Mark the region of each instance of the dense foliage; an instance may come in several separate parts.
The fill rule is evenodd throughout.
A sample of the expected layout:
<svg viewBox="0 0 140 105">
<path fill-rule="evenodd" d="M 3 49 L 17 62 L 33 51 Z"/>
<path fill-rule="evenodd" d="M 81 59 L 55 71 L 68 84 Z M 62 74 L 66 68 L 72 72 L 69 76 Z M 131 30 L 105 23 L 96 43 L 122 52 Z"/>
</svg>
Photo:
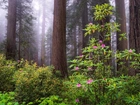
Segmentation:
<svg viewBox="0 0 140 105">
<path fill-rule="evenodd" d="M 11 60 L 6 60 L 4 56 L 2 55 L 0 55 L 0 91 L 12 91 L 14 88 L 14 84 L 12 80 L 14 79 L 12 79 L 13 77 L 14 72 L 15 74 L 16 69 L 15 62 L 9 61 Z"/>
<path fill-rule="evenodd" d="M 58 93 L 62 90 L 60 89 L 62 84 L 61 83 L 57 78 L 53 77 L 52 72 L 52 68 L 50 67 L 37 67 L 36 64 L 28 65 L 30 64 L 26 61 L 23 63 L 25 63 L 23 67 L 22 67 L 16 72 L 15 73 L 13 79 L 14 77 L 15 84 L 15 88 L 16 96 L 17 100 L 21 102 L 26 101 L 26 102 L 35 101 L 35 100 L 41 98 L 39 97 L 44 97 L 49 96 L 53 94 L 60 94 Z"/>
</svg>

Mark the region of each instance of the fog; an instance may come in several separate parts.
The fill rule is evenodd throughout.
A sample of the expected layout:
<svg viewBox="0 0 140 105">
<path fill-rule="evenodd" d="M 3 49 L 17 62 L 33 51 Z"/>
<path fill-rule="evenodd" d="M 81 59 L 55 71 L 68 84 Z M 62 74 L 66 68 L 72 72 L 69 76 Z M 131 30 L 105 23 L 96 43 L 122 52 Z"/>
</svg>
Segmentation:
<svg viewBox="0 0 140 105">
<path fill-rule="evenodd" d="M 46 29 L 45 29 L 47 33 L 47 30 L 51 27 L 52 29 L 53 17 L 53 10 L 54 0 L 44 0 L 42 1 L 45 1 L 46 11 Z M 2 9 L 5 8 L 4 4 L 3 4 L 0 9 L 0 25 L 1 23 L 0 28 L 0 41 L 1 41 L 3 40 L 5 35 L 6 35 L 6 23 L 7 25 L 6 21 L 7 21 L 6 19 L 7 9 Z M 38 31 L 41 32 L 41 28 L 42 16 L 42 6 L 41 2 L 42 0 L 33 0 L 32 3 L 33 10 L 34 16 L 36 19 L 37 20 L 39 20 L 40 24 L 40 29 L 39 27 Z M 129 19 L 129 15 L 128 11 L 129 13 L 128 4 L 129 0 L 125 0 L 126 8 L 127 12 L 126 10 L 127 24 L 128 27 Z M 114 0 L 110 0 L 111 4 L 114 5 Z M 71 4 L 74 0 L 71 0 L 69 3 Z M 128 31 L 128 28 L 127 29 Z"/>
<path fill-rule="evenodd" d="M 6 12 L 7 14 L 6 10 L 5 10 L 1 8 L 0 9 L 0 43 L 3 39 L 4 41 L 4 37 L 6 33 L 6 23 L 7 25 L 6 21 L 7 23 L 6 18 Z"/>
<path fill-rule="evenodd" d="M 45 6 L 45 36 L 46 44 L 51 43 L 49 38 L 47 41 L 47 37 L 51 37 L 49 36 L 48 35 L 48 34 L 52 36 L 53 24 L 53 14 L 54 4 L 54 0 L 32 0 L 32 2 L 31 6 L 33 11 L 32 11 L 34 19 L 34 21 L 33 26 L 34 24 L 34 28 L 33 30 L 35 35 L 37 46 L 36 45 L 38 52 L 38 58 L 42 57 L 41 56 L 41 45 L 42 31 L 43 15 L 43 3 Z M 3 9 L 5 8 L 7 4 L 3 4 L 2 7 L 0 4 L 0 44 L 6 37 L 5 38 L 6 34 L 6 31 L 7 21 L 6 17 L 7 13 L 7 9 Z M 129 0 L 125 0 L 126 8 L 127 29 L 127 33 L 128 35 L 129 19 Z M 50 50 L 47 49 L 51 46 L 49 44 L 47 48 L 47 45 L 45 46 L 47 50 L 46 49 L 46 56 L 48 56 L 47 53 L 50 52 Z M 115 5 L 115 0 L 110 0 L 110 2 L 114 7 Z M 76 0 L 69 0 L 69 5 L 70 5 Z M 115 42 L 114 43 L 116 43 L 115 36 L 115 32 L 114 34 L 114 38 L 113 38 Z M 115 45 L 117 44 L 113 44 Z M 48 50 L 48 52 L 47 51 Z"/>
<path fill-rule="evenodd" d="M 4 6 L 7 4 L 3 4 L 0 8 L 0 43 L 3 39 L 4 41 L 4 36 L 6 35 L 6 31 L 7 21 L 6 17 L 7 13 L 7 9 L 3 9 L 7 6 Z M 46 32 L 47 32 L 47 31 L 51 26 L 52 28 L 53 18 L 53 7 L 54 1 L 52 0 L 44 0 L 45 2 L 46 12 L 45 10 L 46 14 L 46 30 L 45 28 Z M 41 25 L 42 21 L 42 12 L 41 14 L 42 10 L 42 7 L 41 0 L 33 0 L 32 2 L 33 14 L 34 18 L 35 16 L 35 20 L 39 20 L 40 24 L 40 29 L 39 27 L 38 31 L 41 32 L 41 27 L 42 29 Z"/>
</svg>

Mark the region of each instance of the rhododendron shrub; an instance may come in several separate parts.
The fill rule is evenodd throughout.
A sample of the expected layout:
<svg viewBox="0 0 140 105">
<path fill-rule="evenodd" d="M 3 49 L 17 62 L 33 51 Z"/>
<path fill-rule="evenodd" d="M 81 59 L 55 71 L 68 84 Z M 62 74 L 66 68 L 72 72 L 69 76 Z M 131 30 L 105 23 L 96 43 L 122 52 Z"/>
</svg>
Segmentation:
<svg viewBox="0 0 140 105">
<path fill-rule="evenodd" d="M 105 20 L 105 19 L 113 14 L 113 7 L 108 4 L 104 4 L 102 5 L 98 5 L 94 7 L 96 16 L 94 18 L 100 23 L 95 24 L 91 23 L 87 24 L 87 26 L 85 29 L 86 32 L 85 35 L 96 35 L 97 32 L 99 36 L 100 34 L 102 38 L 96 38 L 92 37 L 90 38 L 88 46 L 82 49 L 82 55 L 80 55 L 75 59 L 71 61 L 73 63 L 69 66 L 74 70 L 71 70 L 86 75 L 90 78 L 94 78 L 92 79 L 99 78 L 109 77 L 122 75 L 128 75 L 128 72 L 130 68 L 136 69 L 140 69 L 140 54 L 136 54 L 134 49 L 127 49 L 123 51 L 118 51 L 114 53 L 111 49 L 111 36 L 113 32 L 120 31 L 119 26 L 120 26 L 118 23 L 114 22 L 101 22 Z M 122 39 L 126 39 L 125 33 L 120 35 L 121 36 L 120 40 Z M 120 66 L 118 70 L 116 65 Z M 116 62 L 112 63 L 112 61 L 113 60 Z M 129 60 L 129 65 L 128 63 Z"/>
<path fill-rule="evenodd" d="M 138 105 L 140 102 L 140 92 L 139 94 L 140 88 L 140 84 L 139 77 L 137 76 L 132 77 L 130 76 L 122 76 L 115 78 L 110 78 L 94 79 L 88 78 L 85 76 L 81 74 L 77 74 L 76 76 L 76 72 L 70 77 L 69 81 L 65 81 L 64 86 L 68 87 L 67 88 L 67 90 L 63 95 L 64 98 L 67 98 L 68 103 L 69 101 L 68 105 Z"/>
</svg>

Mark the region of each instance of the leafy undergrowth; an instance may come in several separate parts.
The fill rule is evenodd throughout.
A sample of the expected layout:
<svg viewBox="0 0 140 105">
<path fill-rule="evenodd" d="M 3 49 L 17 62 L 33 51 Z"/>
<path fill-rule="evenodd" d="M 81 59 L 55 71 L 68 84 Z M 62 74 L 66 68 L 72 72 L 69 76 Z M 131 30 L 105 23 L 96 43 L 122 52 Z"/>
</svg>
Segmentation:
<svg viewBox="0 0 140 105">
<path fill-rule="evenodd" d="M 77 69 L 70 77 L 69 75 L 69 79 L 64 79 L 56 77 L 52 72 L 52 67 L 38 67 L 35 63 L 31 64 L 30 65 L 28 61 L 21 60 L 23 61 L 14 62 L 5 60 L 4 56 L 0 55 L 0 64 L 2 69 L 0 69 L 1 88 L 0 99 L 0 105 L 120 105 L 140 105 L 140 77 L 138 76 L 123 76 L 108 78 L 105 77 L 100 79 L 92 78 L 89 76 L 77 71 Z M 10 87 L 12 92 L 8 92 L 10 89 Z M 9 70 L 9 72 L 6 71 Z"/>
<path fill-rule="evenodd" d="M 0 91 L 0 105 L 19 105 L 19 103 L 15 101 L 15 93 L 13 92 L 5 93 L 1 93 Z"/>
</svg>

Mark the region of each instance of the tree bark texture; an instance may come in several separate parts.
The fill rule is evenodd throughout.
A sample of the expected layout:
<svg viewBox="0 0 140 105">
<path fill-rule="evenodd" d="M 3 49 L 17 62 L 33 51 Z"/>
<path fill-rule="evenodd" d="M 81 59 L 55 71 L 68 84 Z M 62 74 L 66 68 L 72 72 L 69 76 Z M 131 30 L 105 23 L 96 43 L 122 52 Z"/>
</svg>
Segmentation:
<svg viewBox="0 0 140 105">
<path fill-rule="evenodd" d="M 128 44 L 126 39 L 121 39 L 123 40 L 119 41 L 120 36 L 118 35 L 125 33 L 126 33 L 126 20 L 125 9 L 125 5 L 124 0 L 115 0 L 116 6 L 116 12 L 117 16 L 116 14 L 117 19 L 117 23 L 121 24 L 120 25 L 120 32 L 117 32 L 117 49 L 120 51 L 122 51 L 128 48 Z"/>
<path fill-rule="evenodd" d="M 130 2 L 130 8 L 129 6 L 130 12 L 130 26 L 129 39 L 130 49 L 135 49 L 137 53 L 140 53 L 140 0 L 132 0 L 128 1 Z"/>
<path fill-rule="evenodd" d="M 52 59 L 51 63 L 52 62 L 51 64 L 55 67 L 55 70 L 60 70 L 63 77 L 67 77 L 68 75 L 67 69 L 66 54 L 66 0 L 54 0 L 54 15 L 53 30 L 52 48 Z"/>
<path fill-rule="evenodd" d="M 85 31 L 84 28 L 85 30 L 87 23 L 88 25 L 88 6 L 87 8 L 88 4 L 87 6 L 87 0 L 84 0 L 83 4 L 84 2 L 83 7 L 82 20 L 83 36 L 83 48 L 86 47 L 87 47 L 88 42 L 89 40 L 89 36 L 84 36 L 85 35 Z"/>
<path fill-rule="evenodd" d="M 8 0 L 8 16 L 7 31 L 7 38 L 6 53 L 6 59 L 15 59 L 16 53 L 16 39 L 15 41 L 16 35 L 16 0 Z"/>
<path fill-rule="evenodd" d="M 129 1 L 130 5 L 129 3 L 130 8 L 129 6 L 130 11 L 129 9 L 130 13 L 130 22 L 129 37 L 129 45 L 130 49 L 135 49 L 136 51 L 136 53 L 140 53 L 140 0 L 131 0 Z M 136 71 L 133 69 L 135 68 L 130 68 L 129 73 L 129 75 L 135 75 L 135 71 L 136 72 L 138 71 L 136 69 Z"/>
<path fill-rule="evenodd" d="M 117 33 L 117 37 L 116 35 L 117 39 L 117 50 L 122 51 L 123 51 L 128 48 L 128 46 L 127 39 L 118 40 L 121 38 L 120 34 L 126 34 L 126 20 L 125 9 L 125 5 L 124 0 L 115 0 L 116 8 L 116 22 L 120 24 L 120 28 L 119 26 L 120 31 L 118 32 Z M 128 65 L 128 61 L 126 60 L 122 62 L 126 62 L 125 63 L 126 68 Z M 117 70 L 119 71 L 120 70 L 120 66 L 118 64 L 117 66 Z M 123 61 L 118 61 L 121 62 Z"/>
</svg>

